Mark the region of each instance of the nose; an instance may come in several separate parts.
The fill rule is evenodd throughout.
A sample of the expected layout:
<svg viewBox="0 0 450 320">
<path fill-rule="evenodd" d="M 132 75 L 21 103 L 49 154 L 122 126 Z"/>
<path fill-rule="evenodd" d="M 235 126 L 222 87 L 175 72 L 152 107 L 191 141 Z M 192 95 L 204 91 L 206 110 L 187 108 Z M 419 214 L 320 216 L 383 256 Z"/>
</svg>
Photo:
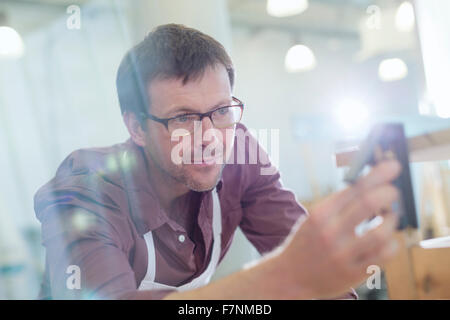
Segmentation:
<svg viewBox="0 0 450 320">
<path fill-rule="evenodd" d="M 218 138 L 216 129 L 213 124 L 210 118 L 208 117 L 204 117 L 201 122 L 201 136 L 197 134 L 194 138 L 194 144 L 195 148 L 201 148 L 205 147 L 211 143 L 216 141 Z M 205 133 L 207 133 L 206 136 L 207 141 L 204 141 Z"/>
<path fill-rule="evenodd" d="M 210 129 L 214 129 L 214 126 L 210 118 L 210 117 L 205 116 L 207 117 L 205 117 L 203 118 L 201 122 L 202 122 L 202 129 L 204 133 L 205 131 Z"/>
</svg>

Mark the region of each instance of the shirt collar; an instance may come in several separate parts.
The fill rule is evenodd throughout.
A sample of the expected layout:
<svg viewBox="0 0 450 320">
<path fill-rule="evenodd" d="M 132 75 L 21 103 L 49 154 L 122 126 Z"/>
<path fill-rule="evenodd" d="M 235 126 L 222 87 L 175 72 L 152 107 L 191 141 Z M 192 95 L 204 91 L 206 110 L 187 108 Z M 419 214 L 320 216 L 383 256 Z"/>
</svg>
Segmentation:
<svg viewBox="0 0 450 320">
<path fill-rule="evenodd" d="M 146 156 L 142 147 L 135 144 L 130 138 L 125 143 L 125 149 L 118 160 L 123 162 L 122 169 L 123 180 L 129 197 L 131 211 L 131 215 L 135 223 L 137 230 L 141 234 L 154 230 L 167 223 L 174 227 L 164 210 L 160 207 L 159 200 L 150 183 L 149 178 L 148 165 Z M 221 176 L 216 186 L 217 190 L 220 191 L 223 184 L 223 177 Z M 202 201 L 210 191 L 202 194 L 201 199 Z"/>
</svg>

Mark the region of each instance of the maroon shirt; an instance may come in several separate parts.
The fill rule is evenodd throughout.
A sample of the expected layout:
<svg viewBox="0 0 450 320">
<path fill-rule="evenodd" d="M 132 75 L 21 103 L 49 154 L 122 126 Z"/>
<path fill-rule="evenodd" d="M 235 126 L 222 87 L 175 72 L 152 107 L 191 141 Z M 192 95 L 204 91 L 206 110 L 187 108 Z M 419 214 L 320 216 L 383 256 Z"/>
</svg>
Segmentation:
<svg viewBox="0 0 450 320">
<path fill-rule="evenodd" d="M 149 172 L 144 151 L 130 140 L 124 143 L 102 148 L 81 149 L 70 154 L 59 167 L 55 177 L 35 194 L 35 212 L 42 225 L 42 242 L 46 249 L 46 270 L 39 298 L 106 298 L 110 299 L 129 298 L 159 299 L 171 292 L 167 290 L 136 291 L 147 270 L 147 248 L 143 235 L 151 230 L 154 238 L 156 261 L 155 281 L 172 286 L 183 285 L 202 273 L 208 265 L 212 247 L 212 192 L 191 192 L 178 200 L 179 214 L 170 216 L 162 209 L 148 179 Z M 283 241 L 299 217 L 307 213 L 296 200 L 294 194 L 282 187 L 279 172 L 272 175 L 260 175 L 262 164 L 256 164 L 226 164 L 217 187 L 222 211 L 221 261 L 229 248 L 236 228 L 240 227 L 245 235 L 261 254 L 271 251 Z M 67 281 L 74 274 L 66 272 L 69 265 L 79 266 L 81 275 L 80 289 L 68 289 Z M 250 143 L 258 143 L 252 136 L 246 143 Z M 180 241 L 180 235 L 184 235 L 184 241 Z M 246 130 L 242 124 L 237 127 Z M 354 297 L 353 291 L 348 297 Z"/>
</svg>

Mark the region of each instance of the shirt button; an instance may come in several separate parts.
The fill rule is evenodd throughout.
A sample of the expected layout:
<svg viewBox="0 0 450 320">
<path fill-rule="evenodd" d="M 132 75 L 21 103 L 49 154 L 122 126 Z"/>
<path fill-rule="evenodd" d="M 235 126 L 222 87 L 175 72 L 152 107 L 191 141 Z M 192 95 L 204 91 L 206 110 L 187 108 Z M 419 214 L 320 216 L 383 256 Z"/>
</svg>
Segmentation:
<svg viewBox="0 0 450 320">
<path fill-rule="evenodd" d="M 179 235 L 178 239 L 179 241 L 179 242 L 183 243 L 185 240 L 185 236 L 183 235 Z"/>
</svg>

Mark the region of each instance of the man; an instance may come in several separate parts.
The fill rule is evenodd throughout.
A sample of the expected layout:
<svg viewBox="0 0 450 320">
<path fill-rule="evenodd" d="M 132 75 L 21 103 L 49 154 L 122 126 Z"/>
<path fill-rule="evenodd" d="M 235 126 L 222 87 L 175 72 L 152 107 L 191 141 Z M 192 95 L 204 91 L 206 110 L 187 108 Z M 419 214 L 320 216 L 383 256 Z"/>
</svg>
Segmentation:
<svg viewBox="0 0 450 320">
<path fill-rule="evenodd" d="M 251 135 L 246 135 L 244 151 L 240 150 L 236 132 L 247 130 L 240 122 L 244 106 L 240 100 L 232 96 L 234 73 L 232 62 L 222 46 L 212 38 L 196 30 L 179 25 L 171 24 L 158 27 L 125 56 L 118 70 L 117 87 L 121 111 L 130 136 L 129 141 L 106 148 L 83 149 L 74 152 L 64 160 L 53 179 L 38 191 L 35 197 L 35 211 L 42 224 L 43 244 L 46 248 L 46 271 L 41 293 L 41 298 L 178 299 L 283 299 L 352 298 L 356 294 L 348 289 L 365 279 L 367 265 L 383 263 L 394 254 L 393 232 L 397 222 L 395 214 L 387 212 L 381 225 L 361 236 L 355 236 L 354 227 L 383 208 L 389 208 L 397 196 L 397 191 L 390 183 L 400 172 L 399 164 L 393 161 L 380 164 L 354 186 L 331 196 L 316 206 L 306 220 L 306 210 L 297 203 L 293 194 L 282 187 L 279 173 L 263 174 L 263 169 L 271 166 L 268 162 L 249 163 L 249 146 L 258 144 Z M 264 257 L 256 264 L 209 284 L 210 277 L 230 246 L 234 232 L 238 226 Z M 244 164 L 230 161 L 232 155 L 246 159 Z M 180 137 L 190 148 L 180 148 Z"/>
</svg>

